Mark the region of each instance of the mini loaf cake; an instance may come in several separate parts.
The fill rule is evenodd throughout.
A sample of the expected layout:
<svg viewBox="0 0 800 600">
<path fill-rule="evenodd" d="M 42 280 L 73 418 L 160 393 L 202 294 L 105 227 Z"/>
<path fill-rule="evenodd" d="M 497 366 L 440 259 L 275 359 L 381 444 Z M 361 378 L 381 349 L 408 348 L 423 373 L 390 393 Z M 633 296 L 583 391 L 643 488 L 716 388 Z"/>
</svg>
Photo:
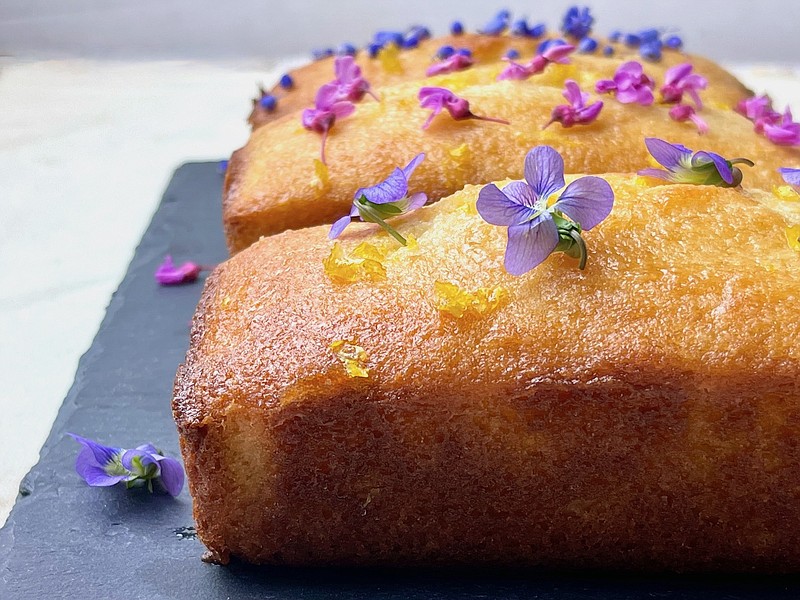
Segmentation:
<svg viewBox="0 0 800 600">
<path fill-rule="evenodd" d="M 628 172 L 640 168 L 647 155 L 641 140 L 648 135 L 730 156 L 756 157 L 747 181 L 768 189 L 782 183 L 776 169 L 800 162 L 800 125 L 774 111 L 765 97 L 755 97 L 740 82 L 714 62 L 663 46 L 655 56 L 629 44 L 588 39 L 586 29 L 565 28 L 565 38 L 533 37 L 527 24 L 496 35 L 462 33 L 432 40 L 413 28 L 415 48 L 401 51 L 381 37 L 385 46 L 346 56 L 324 58 L 288 74 L 268 98 L 267 108 L 257 101 L 251 119 L 256 128 L 247 144 L 232 156 L 225 182 L 222 216 L 229 250 L 234 254 L 263 236 L 330 222 L 350 204 L 360 182 L 380 179 L 386 171 L 424 151 L 429 157 L 418 173 L 418 187 L 432 203 L 468 184 L 520 176 L 518 155 L 536 144 L 550 144 L 564 156 L 569 172 Z M 433 106 L 442 112 L 429 122 L 432 106 L 419 95 L 431 87 L 449 91 L 454 99 L 449 106 Z M 586 112 L 584 104 L 600 111 L 577 118 L 564 114 L 564 107 Z M 770 115 L 771 123 L 765 129 L 763 116 Z M 633 38 L 652 37 L 652 30 Z M 497 23 L 485 29 L 498 33 Z"/>
<path fill-rule="evenodd" d="M 584 236 L 591 252 L 584 272 L 565 254 L 553 255 L 521 278 L 504 271 L 505 230 L 484 221 L 475 209 L 481 187 L 472 186 L 393 223 L 410 241 L 404 248 L 374 224 L 353 225 L 332 249 L 323 226 L 266 237 L 222 264 L 209 279 L 194 321 L 189 352 L 176 380 L 174 405 L 200 538 L 221 563 L 233 557 L 257 563 L 300 565 L 486 563 L 657 569 L 794 571 L 800 568 L 800 445 L 799 255 L 787 245 L 785 217 L 767 207 L 771 193 L 691 185 L 650 185 L 634 175 L 603 175 L 616 196 L 610 217 Z"/>
</svg>

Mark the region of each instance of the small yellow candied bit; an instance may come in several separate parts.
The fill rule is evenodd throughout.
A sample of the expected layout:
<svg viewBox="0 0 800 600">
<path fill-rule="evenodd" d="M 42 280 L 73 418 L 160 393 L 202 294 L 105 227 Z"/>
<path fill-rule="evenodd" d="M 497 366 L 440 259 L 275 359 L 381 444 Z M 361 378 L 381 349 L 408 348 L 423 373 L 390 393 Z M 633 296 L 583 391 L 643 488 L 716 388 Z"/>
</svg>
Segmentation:
<svg viewBox="0 0 800 600">
<path fill-rule="evenodd" d="M 794 225 L 786 228 L 785 233 L 788 244 L 790 248 L 796 251 L 800 252 L 800 225 Z"/>
<path fill-rule="evenodd" d="M 460 164 L 468 160 L 470 156 L 470 151 L 469 147 L 466 143 L 462 143 L 462 144 L 449 150 L 449 155 L 453 158 L 456 163 Z"/>
<path fill-rule="evenodd" d="M 792 186 L 786 185 L 782 185 L 780 186 L 774 186 L 772 191 L 775 196 L 784 201 L 800 201 L 800 195 Z"/>
<path fill-rule="evenodd" d="M 231 300 L 230 296 L 225 296 L 222 301 L 222 303 L 221 303 L 223 307 L 227 307 L 230 304 Z"/>
<path fill-rule="evenodd" d="M 724 111 L 728 111 L 732 109 L 731 105 L 723 102 L 711 100 L 711 101 L 706 102 L 710 107 L 719 110 Z"/>
<path fill-rule="evenodd" d="M 437 304 L 438 310 L 460 319 L 468 315 L 481 317 L 490 314 L 509 301 L 508 291 L 499 285 L 493 288 L 479 288 L 474 292 L 465 291 L 452 283 L 441 281 L 435 281 L 434 288 L 438 299 Z"/>
<path fill-rule="evenodd" d="M 386 271 L 382 262 L 385 257 L 383 253 L 375 246 L 366 242 L 362 242 L 348 256 L 339 242 L 335 242 L 328 258 L 323 260 L 323 265 L 326 273 L 334 283 L 350 283 L 361 280 L 368 281 L 386 280 Z"/>
<path fill-rule="evenodd" d="M 319 159 L 315 159 L 313 164 L 314 166 L 314 175 L 310 181 L 311 185 L 322 190 L 328 187 L 330 182 L 328 167 Z"/>
<path fill-rule="evenodd" d="M 336 340 L 330 344 L 330 348 L 345 367 L 348 376 L 352 378 L 358 377 L 366 379 L 369 375 L 369 370 L 367 366 L 368 356 L 365 350 L 354 342 L 345 340 Z"/>
<path fill-rule="evenodd" d="M 397 45 L 393 44 L 388 44 L 379 51 L 377 56 L 384 71 L 394 74 L 402 74 L 404 71 L 400 58 L 400 51 Z"/>
<path fill-rule="evenodd" d="M 647 188 L 652 187 L 656 180 L 654 178 L 650 178 L 643 176 L 639 176 L 637 175 L 633 183 L 638 187 Z"/>
<path fill-rule="evenodd" d="M 407 242 L 405 247 L 409 252 L 414 253 L 418 251 L 419 247 L 418 242 L 416 238 L 413 234 L 410 233 L 406 235 L 406 242 Z"/>
</svg>

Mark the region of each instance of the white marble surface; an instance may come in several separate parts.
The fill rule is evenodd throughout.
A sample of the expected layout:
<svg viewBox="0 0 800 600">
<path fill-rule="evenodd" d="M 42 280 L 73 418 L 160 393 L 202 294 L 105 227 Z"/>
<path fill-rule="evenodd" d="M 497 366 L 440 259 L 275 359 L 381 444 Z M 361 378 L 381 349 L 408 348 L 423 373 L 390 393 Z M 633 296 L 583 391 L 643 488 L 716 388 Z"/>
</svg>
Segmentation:
<svg viewBox="0 0 800 600">
<path fill-rule="evenodd" d="M 247 139 L 248 129 L 244 120 L 258 81 L 268 84 L 296 59 L 279 64 L 236 64 L 176 62 L 94 62 L 88 61 L 0 62 L 0 381 L 0 523 L 4 522 L 22 477 L 33 465 L 62 400 L 71 383 L 79 357 L 89 347 L 111 294 L 117 285 L 174 169 L 185 160 L 224 158 Z M 732 70 L 756 91 L 769 91 L 780 106 L 800 97 L 800 68 L 733 65 Z"/>
</svg>

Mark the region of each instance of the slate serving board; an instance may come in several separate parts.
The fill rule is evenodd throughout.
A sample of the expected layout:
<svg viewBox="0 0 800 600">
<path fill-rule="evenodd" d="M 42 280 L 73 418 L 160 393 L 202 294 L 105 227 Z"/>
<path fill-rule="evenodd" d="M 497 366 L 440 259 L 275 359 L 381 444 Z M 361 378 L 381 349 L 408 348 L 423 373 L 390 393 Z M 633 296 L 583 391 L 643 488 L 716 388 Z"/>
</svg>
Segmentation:
<svg viewBox="0 0 800 600">
<path fill-rule="evenodd" d="M 215 163 L 191 163 L 178 168 L 111 304 L 90 350 L 81 359 L 74 382 L 41 453 L 41 459 L 22 483 L 20 496 L 0 536 L 0 600 L 60 598 L 139 599 L 272 598 L 278 600 L 337 598 L 381 599 L 386 598 L 491 598 L 588 599 L 689 598 L 759 599 L 800 597 L 800 581 L 796 578 L 731 576 L 685 577 L 659 575 L 548 573 L 536 571 L 337 569 L 259 569 L 236 563 L 226 568 L 200 562 L 203 545 L 191 536 L 191 500 L 186 489 L 177 500 L 136 490 L 88 488 L 72 470 L 78 446 L 64 434 L 69 431 L 111 444 L 131 447 L 150 440 L 170 455 L 178 454 L 177 437 L 170 410 L 171 387 L 175 371 L 187 348 L 189 323 L 203 286 L 199 284 L 164 289 L 154 284 L 153 271 L 167 252 L 178 261 L 190 259 L 210 265 L 226 258 L 220 219 L 221 176 Z"/>
</svg>

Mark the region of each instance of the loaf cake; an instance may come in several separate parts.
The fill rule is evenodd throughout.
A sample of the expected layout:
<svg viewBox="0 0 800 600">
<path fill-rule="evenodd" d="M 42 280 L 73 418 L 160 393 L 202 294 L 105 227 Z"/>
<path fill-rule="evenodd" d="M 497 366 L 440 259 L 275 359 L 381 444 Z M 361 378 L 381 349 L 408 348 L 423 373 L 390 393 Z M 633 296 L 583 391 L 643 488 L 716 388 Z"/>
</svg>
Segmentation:
<svg viewBox="0 0 800 600">
<path fill-rule="evenodd" d="M 284 565 L 516 565 L 565 568 L 772 572 L 800 572 L 800 317 L 800 175 L 777 167 L 800 167 L 797 149 L 766 135 L 756 113 L 765 107 L 721 69 L 699 59 L 709 84 L 702 94 L 701 123 L 670 118 L 675 103 L 642 105 L 595 92 L 597 80 L 612 79 L 632 52 L 619 47 L 615 57 L 569 55 L 570 65 L 553 61 L 529 80 L 496 80 L 508 63 L 496 58 L 512 44 L 507 36 L 457 36 L 492 63 L 429 78 L 379 77 L 378 67 L 363 67 L 379 100 L 364 97 L 351 115 L 336 121 L 322 156 L 319 131 L 306 130 L 299 107 L 257 125 L 247 146 L 235 154 L 225 179 L 224 222 L 232 256 L 209 276 L 193 322 L 190 347 L 176 378 L 172 402 L 199 533 L 211 561 Z M 600 114 L 557 112 L 573 85 L 592 92 L 590 102 L 605 101 Z M 665 52 L 663 62 L 643 65 L 660 83 L 683 59 Z M 458 106 L 464 120 L 420 108 L 431 96 Z M 407 71 L 440 43 L 426 40 L 403 54 Z M 331 59 L 297 72 L 318 84 Z"/>
</svg>

